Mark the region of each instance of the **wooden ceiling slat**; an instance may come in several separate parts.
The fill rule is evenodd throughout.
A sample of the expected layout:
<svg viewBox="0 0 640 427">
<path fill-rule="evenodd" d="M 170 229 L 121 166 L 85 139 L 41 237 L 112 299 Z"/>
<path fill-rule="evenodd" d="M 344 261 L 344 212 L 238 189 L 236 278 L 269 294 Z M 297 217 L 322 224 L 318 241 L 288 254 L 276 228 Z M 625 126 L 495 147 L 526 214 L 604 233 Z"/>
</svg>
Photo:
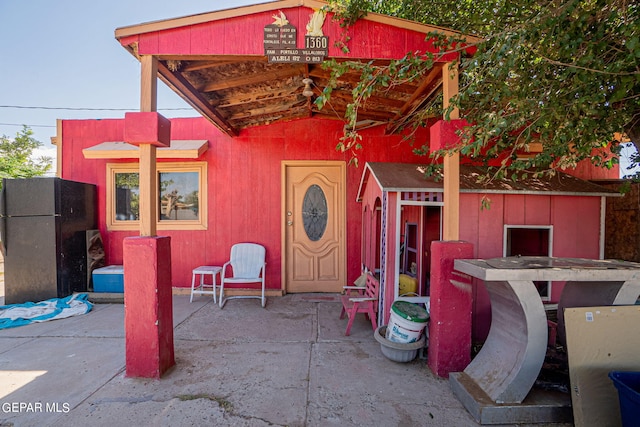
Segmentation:
<svg viewBox="0 0 640 427">
<path fill-rule="evenodd" d="M 277 117 L 270 115 L 259 116 L 258 118 L 259 120 L 252 121 L 248 121 L 238 120 L 233 122 L 239 127 L 245 127 L 256 126 L 266 124 L 271 124 L 283 122 L 287 122 L 296 119 L 307 118 L 308 114 L 306 109 L 298 109 L 285 116 L 281 114 Z"/>
<path fill-rule="evenodd" d="M 227 78 L 223 80 L 212 82 L 203 85 L 197 90 L 204 92 L 211 92 L 220 90 L 229 89 L 241 86 L 246 86 L 259 83 L 267 82 L 271 80 L 275 80 L 304 74 L 304 67 L 300 65 L 273 71 L 267 71 L 260 73 L 232 78 Z"/>
<path fill-rule="evenodd" d="M 393 85 L 392 90 L 407 95 L 413 94 L 419 85 L 419 81 L 406 81 L 408 82 Z M 354 88 L 360 81 L 360 76 L 356 73 L 348 73 L 337 79 L 338 83 L 342 83 Z M 318 79 L 322 79 L 322 81 L 328 81 L 330 77 L 330 73 L 324 72 L 324 70 L 318 71 L 314 70 L 310 72 L 310 77 Z"/>
<path fill-rule="evenodd" d="M 248 110 L 244 110 L 240 113 L 233 114 L 228 117 L 228 120 L 236 120 L 245 118 L 276 113 L 285 112 L 296 107 L 300 107 L 300 105 L 305 105 L 307 101 L 296 100 L 285 104 L 280 104 L 267 107 L 256 108 Z"/>
<path fill-rule="evenodd" d="M 370 104 L 386 105 L 389 109 L 389 112 L 398 110 L 405 105 L 405 101 L 383 96 L 372 95 L 368 98 L 367 102 Z M 343 100 L 347 102 L 352 102 L 353 96 L 350 91 L 342 90 L 334 90 L 331 94 L 331 99 L 338 99 Z"/>
<path fill-rule="evenodd" d="M 290 97 L 296 93 L 299 89 L 301 95 L 301 91 L 299 86 L 287 87 L 271 91 L 262 91 L 254 93 L 252 92 L 250 97 L 245 94 L 241 95 L 237 95 L 234 97 L 225 98 L 223 104 L 219 102 L 217 104 L 217 108 L 224 109 L 245 105 L 249 105 L 256 102 L 275 101 L 283 98 Z"/>
<path fill-rule="evenodd" d="M 316 96 L 320 95 L 330 76 L 330 72 L 315 64 L 268 64 L 266 56 L 194 56 L 162 55 L 162 61 L 180 61 L 175 72 L 169 71 L 165 62 L 160 62 L 164 78 L 178 93 L 182 93 L 190 104 L 222 130 L 231 135 L 237 135 L 241 128 L 301 117 L 312 117 L 316 115 L 344 120 L 345 110 L 353 98 L 352 90 L 360 81 L 359 73 L 348 73 L 340 77 L 337 88 L 332 91 L 330 105 L 319 111 L 313 101 L 314 97 L 305 100 L 301 96 L 303 86 L 301 79 L 308 76 L 314 80 L 312 87 Z M 441 64 L 437 63 L 422 79 L 399 84 L 374 93 L 358 111 L 358 120 L 378 124 L 386 124 L 386 132 L 393 133 L 402 127 L 407 117 L 419 110 L 440 89 L 442 77 Z M 377 65 L 386 66 L 389 60 L 378 60 Z M 223 76 L 213 82 L 213 76 Z"/>
<path fill-rule="evenodd" d="M 390 119 L 389 112 L 381 110 L 358 110 L 358 120 L 372 120 L 388 122 Z"/>
<path fill-rule="evenodd" d="M 392 119 L 392 123 L 387 126 L 386 133 L 393 133 L 399 129 L 404 124 L 405 118 L 417 111 L 424 102 L 432 96 L 442 84 L 442 64 L 435 64 L 425 77 L 422 83 L 405 104 L 396 114 Z"/>
<path fill-rule="evenodd" d="M 238 130 L 234 127 L 222 116 L 214 109 L 211 106 L 207 100 L 203 98 L 183 76 L 177 73 L 172 73 L 163 63 L 158 62 L 158 71 L 162 80 L 173 90 L 177 93 L 190 105 L 210 121 L 223 132 L 231 136 L 239 136 Z"/>
</svg>

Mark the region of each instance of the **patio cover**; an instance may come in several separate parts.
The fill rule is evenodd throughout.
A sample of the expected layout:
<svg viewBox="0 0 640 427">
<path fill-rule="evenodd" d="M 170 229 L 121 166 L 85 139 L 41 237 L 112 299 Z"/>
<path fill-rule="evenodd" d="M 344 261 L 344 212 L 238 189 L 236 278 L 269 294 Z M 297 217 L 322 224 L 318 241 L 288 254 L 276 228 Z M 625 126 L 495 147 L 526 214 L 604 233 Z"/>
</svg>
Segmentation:
<svg viewBox="0 0 640 427">
<path fill-rule="evenodd" d="M 342 120 L 347 106 L 352 100 L 352 91 L 359 80 L 359 73 L 346 73 L 338 79 L 338 85 L 332 92 L 330 104 L 321 109 L 313 102 L 328 84 L 331 73 L 320 64 L 307 61 L 279 63 L 269 61 L 264 42 L 264 31 L 280 13 L 284 14 L 289 24 L 298 31 L 294 48 L 304 49 L 306 28 L 313 12 L 328 6 L 325 2 L 313 0 L 284 0 L 116 28 L 115 37 L 135 58 L 151 55 L 158 59 L 158 76 L 194 108 L 226 134 L 236 137 L 244 128 L 301 118 L 318 117 Z M 349 60 L 384 66 L 410 52 L 420 55 L 428 51 L 437 52 L 430 40 L 425 40 L 427 34 L 435 31 L 445 34 L 455 34 L 472 44 L 479 39 L 445 29 L 382 15 L 370 13 L 349 28 L 349 53 L 334 44 L 343 38 L 344 30 L 329 12 L 321 28 L 324 36 L 328 38 L 326 59 Z M 399 131 L 408 116 L 427 107 L 442 90 L 443 65 L 458 58 L 456 52 L 440 55 L 431 69 L 416 77 L 373 94 L 358 114 L 358 128 L 385 125 L 388 133 Z M 312 80 L 310 97 L 302 95 L 307 77 Z"/>
</svg>

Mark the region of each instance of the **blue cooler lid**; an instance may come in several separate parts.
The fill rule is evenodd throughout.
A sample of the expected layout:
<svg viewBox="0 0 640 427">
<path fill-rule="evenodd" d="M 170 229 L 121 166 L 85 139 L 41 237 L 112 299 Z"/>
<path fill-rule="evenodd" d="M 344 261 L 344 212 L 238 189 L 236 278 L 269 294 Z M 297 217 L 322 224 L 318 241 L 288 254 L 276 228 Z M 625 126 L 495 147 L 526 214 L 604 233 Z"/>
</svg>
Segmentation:
<svg viewBox="0 0 640 427">
<path fill-rule="evenodd" d="M 418 305 L 405 301 L 397 301 L 392 304 L 391 309 L 395 314 L 409 321 L 420 323 L 424 323 L 428 321 L 429 315 L 426 310 Z"/>
<path fill-rule="evenodd" d="M 112 265 L 103 267 L 100 268 L 94 269 L 92 273 L 95 274 L 123 274 L 123 265 Z"/>
</svg>

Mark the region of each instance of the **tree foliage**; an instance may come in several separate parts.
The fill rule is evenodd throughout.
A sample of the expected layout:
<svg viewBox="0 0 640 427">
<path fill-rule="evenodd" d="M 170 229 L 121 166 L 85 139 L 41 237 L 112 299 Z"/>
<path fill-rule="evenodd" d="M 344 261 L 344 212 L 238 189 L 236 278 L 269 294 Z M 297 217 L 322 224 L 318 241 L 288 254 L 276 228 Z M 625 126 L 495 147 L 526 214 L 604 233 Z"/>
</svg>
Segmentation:
<svg viewBox="0 0 640 427">
<path fill-rule="evenodd" d="M 597 166 L 612 167 L 619 160 L 608 151 L 620 147 L 613 135 L 626 134 L 637 147 L 640 142 L 640 8 L 636 2 L 625 0 L 545 0 L 484 1 L 462 0 L 358 0 L 359 6 L 369 10 L 455 30 L 482 38 L 473 57 L 460 55 L 460 90 L 451 107 L 459 107 L 461 116 L 472 124 L 463 133 L 463 143 L 457 149 L 464 155 L 485 161 L 499 161 L 495 177 L 532 168 L 551 173 L 558 168 L 570 168 L 583 159 L 591 159 Z M 382 70 L 369 65 L 345 119 L 353 121 L 359 106 L 371 94 L 412 73 L 418 75 L 425 72 L 439 56 L 413 52 Z M 434 32 L 427 36 L 437 38 L 442 52 L 454 50 L 460 40 Z M 527 150 L 532 142 L 542 142 L 543 151 L 530 158 L 516 160 L 516 151 Z M 346 72 L 344 67 L 363 68 L 362 63 L 330 64 L 336 75 Z M 412 126 L 424 126 L 424 115 L 411 119 Z M 354 135 L 345 135 L 347 145 L 353 144 Z M 435 160 L 446 153 L 429 153 Z M 332 3 L 351 3 L 347 0 Z M 437 111 L 440 105 L 431 105 Z"/>
<path fill-rule="evenodd" d="M 44 144 L 32 137 L 33 131 L 25 125 L 22 130 L 16 133 L 16 137 L 12 139 L 4 135 L 0 139 L 0 179 L 5 178 L 27 178 L 45 175 L 52 168 L 52 159 L 44 156 L 33 158 L 33 151 Z"/>
</svg>

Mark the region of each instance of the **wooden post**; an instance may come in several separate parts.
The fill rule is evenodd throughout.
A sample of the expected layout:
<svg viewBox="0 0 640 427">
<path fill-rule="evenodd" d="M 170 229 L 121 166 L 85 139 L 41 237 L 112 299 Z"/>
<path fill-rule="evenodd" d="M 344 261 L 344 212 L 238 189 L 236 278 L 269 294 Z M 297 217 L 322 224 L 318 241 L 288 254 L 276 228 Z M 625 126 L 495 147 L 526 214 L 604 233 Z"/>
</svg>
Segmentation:
<svg viewBox="0 0 640 427">
<path fill-rule="evenodd" d="M 454 241 L 459 240 L 459 176 L 459 153 L 457 153 L 445 156 L 443 161 L 444 171 L 443 185 L 444 187 L 444 202 L 443 211 L 444 215 L 443 226 L 443 241 Z M 450 99 L 458 93 L 458 61 L 452 63 L 448 63 L 442 68 L 443 76 L 443 109 L 447 109 L 450 104 Z M 454 107 L 449 116 L 450 120 L 459 119 L 459 109 Z"/>
<path fill-rule="evenodd" d="M 125 317 L 126 376 L 159 378 L 175 364 L 173 340 L 172 284 L 170 236 L 156 236 L 156 227 L 158 203 L 158 181 L 156 163 L 156 145 L 170 146 L 170 122 L 156 112 L 157 104 L 157 58 L 142 55 L 141 60 L 141 93 L 140 112 L 125 114 L 125 141 L 137 145 L 140 151 L 139 174 L 140 218 L 140 237 L 126 237 L 123 242 Z"/>
<path fill-rule="evenodd" d="M 157 201 L 156 197 L 157 193 L 156 148 L 154 144 L 140 144 L 139 148 L 140 152 L 139 167 L 140 215 L 140 236 L 156 236 Z M 141 97 L 140 112 L 155 112 L 157 109 L 157 58 L 150 56 L 141 56 Z"/>
<path fill-rule="evenodd" d="M 140 236 L 156 236 L 157 201 L 155 196 L 157 192 L 156 161 L 156 147 L 151 144 L 141 144 L 139 147 L 140 152 L 139 175 L 140 207 Z"/>
</svg>

